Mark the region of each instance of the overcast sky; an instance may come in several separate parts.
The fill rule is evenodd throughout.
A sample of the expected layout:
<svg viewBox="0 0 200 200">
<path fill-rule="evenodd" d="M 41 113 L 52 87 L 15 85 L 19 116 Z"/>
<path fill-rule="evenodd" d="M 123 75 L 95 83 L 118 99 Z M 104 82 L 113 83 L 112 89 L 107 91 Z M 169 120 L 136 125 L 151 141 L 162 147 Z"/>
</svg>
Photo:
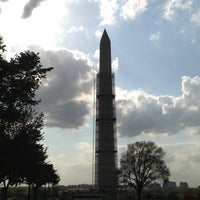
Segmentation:
<svg viewBox="0 0 200 200">
<path fill-rule="evenodd" d="M 17 53 L 29 49 L 40 53 L 41 61 L 45 67 L 54 67 L 53 71 L 49 72 L 47 78 L 38 92 L 38 98 L 42 99 L 39 109 L 45 114 L 44 143 L 48 148 L 49 159 L 54 165 L 61 177 L 61 184 L 71 184 L 92 183 L 92 161 L 93 121 L 94 79 L 98 70 L 99 48 L 99 43 L 102 33 L 105 27 L 111 40 L 112 54 L 112 64 L 115 75 L 117 111 L 119 159 L 121 154 L 125 150 L 128 143 L 133 143 L 137 141 L 153 141 L 164 149 L 166 156 L 165 160 L 171 171 L 170 181 L 187 181 L 190 186 L 196 187 L 200 185 L 200 99 L 200 1 L 196 0 L 63 0 L 56 1 L 48 0 L 0 0 L 0 32 L 7 47 L 6 55 L 8 59 Z"/>
</svg>

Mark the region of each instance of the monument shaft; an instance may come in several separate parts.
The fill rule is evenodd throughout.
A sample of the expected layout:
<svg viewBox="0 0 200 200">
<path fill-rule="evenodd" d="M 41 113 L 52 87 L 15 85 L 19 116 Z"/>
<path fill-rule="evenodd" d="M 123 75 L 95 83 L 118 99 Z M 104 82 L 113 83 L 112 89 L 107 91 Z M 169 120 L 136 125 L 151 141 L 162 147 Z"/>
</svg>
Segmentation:
<svg viewBox="0 0 200 200">
<path fill-rule="evenodd" d="M 105 29 L 100 42 L 100 69 L 97 75 L 96 94 L 96 130 L 95 153 L 95 185 L 100 189 L 113 189 L 116 187 L 117 181 L 116 175 L 117 159 L 116 130 L 116 123 L 115 100 L 115 96 L 114 75 L 111 69 L 111 53 L 110 40 Z"/>
</svg>

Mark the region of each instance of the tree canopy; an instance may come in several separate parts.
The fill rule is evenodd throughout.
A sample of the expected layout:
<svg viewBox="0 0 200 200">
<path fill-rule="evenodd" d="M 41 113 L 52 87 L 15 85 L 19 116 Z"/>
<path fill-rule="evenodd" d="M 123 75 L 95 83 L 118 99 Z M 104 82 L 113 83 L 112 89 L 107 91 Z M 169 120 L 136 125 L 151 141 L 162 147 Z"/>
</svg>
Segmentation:
<svg viewBox="0 0 200 200">
<path fill-rule="evenodd" d="M 52 166 L 51 174 L 54 174 L 58 182 L 59 178 L 52 165 L 48 164 L 46 160 L 47 159 L 46 148 L 39 142 L 43 139 L 43 135 L 42 131 L 44 118 L 43 113 L 38 113 L 34 107 L 41 101 L 36 98 L 36 92 L 43 81 L 41 80 L 46 78 L 46 74 L 53 69 L 52 67 L 48 68 L 43 67 L 40 61 L 39 53 L 36 53 L 29 51 L 22 52 L 9 60 L 4 59 L 3 54 L 5 51 L 5 44 L 4 46 L 1 36 L 0 38 L 0 183 L 3 183 L 5 191 L 4 199 L 6 199 L 8 186 L 22 183 L 26 183 L 31 173 L 38 177 L 37 178 L 43 180 L 42 184 L 45 180 L 53 183 L 57 182 L 54 180 L 44 179 L 38 169 L 38 176 L 35 169 L 39 167 L 44 168 L 44 166 Z"/>
<path fill-rule="evenodd" d="M 165 163 L 163 158 L 164 158 L 165 153 L 162 148 L 157 146 L 154 142 L 137 142 L 133 144 L 129 144 L 125 153 L 123 153 L 120 162 L 120 178 L 121 182 L 126 183 L 132 186 L 136 189 L 138 196 L 138 200 L 142 199 L 141 198 L 141 194 L 142 190 L 145 186 L 148 186 L 155 181 L 167 181 L 170 174 L 169 170 Z"/>
</svg>

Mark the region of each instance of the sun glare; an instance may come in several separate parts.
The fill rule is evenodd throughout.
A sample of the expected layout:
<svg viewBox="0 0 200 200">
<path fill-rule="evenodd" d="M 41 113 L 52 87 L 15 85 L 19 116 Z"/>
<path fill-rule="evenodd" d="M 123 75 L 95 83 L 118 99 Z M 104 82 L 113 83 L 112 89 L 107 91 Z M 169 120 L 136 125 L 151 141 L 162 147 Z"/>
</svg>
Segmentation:
<svg viewBox="0 0 200 200">
<path fill-rule="evenodd" d="M 1 29 L 2 31 L 0 34 L 2 35 L 7 46 L 8 51 L 11 51 L 10 54 L 15 54 L 32 44 L 41 46 L 45 49 L 55 49 L 56 47 L 59 36 L 63 31 L 59 23 L 63 16 L 67 14 L 67 10 L 63 5 L 64 0 L 55 1 L 49 0 L 42 2 L 40 6 L 32 10 L 32 14 L 29 18 L 23 19 L 22 16 L 24 6 L 27 2 L 23 0 L 16 4 L 17 1 L 11 0 L 7 3 L 3 4 L 2 8 L 2 12 L 0 18 Z"/>
</svg>

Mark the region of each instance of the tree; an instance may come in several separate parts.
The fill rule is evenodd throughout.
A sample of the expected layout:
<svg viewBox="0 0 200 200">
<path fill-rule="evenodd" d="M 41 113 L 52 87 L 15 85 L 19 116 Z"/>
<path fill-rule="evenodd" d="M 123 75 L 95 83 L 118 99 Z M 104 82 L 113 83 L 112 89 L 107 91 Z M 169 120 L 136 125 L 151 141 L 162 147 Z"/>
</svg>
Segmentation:
<svg viewBox="0 0 200 200">
<path fill-rule="evenodd" d="M 38 189 L 43 185 L 50 183 L 54 185 L 58 183 L 60 179 L 55 169 L 54 169 L 52 164 L 44 163 L 43 163 L 36 165 L 32 166 L 32 169 L 31 169 L 29 174 L 27 174 L 26 179 L 27 184 L 32 187 L 34 194 L 34 200 L 36 200 L 37 194 Z M 30 190 L 29 192 L 29 199 L 30 197 Z"/>
<path fill-rule="evenodd" d="M 4 188 L 4 199 L 6 199 L 8 189 L 10 185 L 16 185 L 22 183 L 24 183 L 27 173 L 31 173 L 31 168 L 39 163 L 44 163 L 47 157 L 46 152 L 46 148 L 44 148 L 42 144 L 39 143 L 40 139 L 41 139 L 42 135 L 39 129 L 42 127 L 43 115 L 38 115 L 40 116 L 35 117 L 33 121 L 28 124 L 20 129 L 19 133 L 14 136 L 13 139 L 4 134 L 0 134 L 1 138 L 0 139 L 0 143 L 1 157 L 0 164 L 1 162 L 0 169 L 0 179 L 3 184 Z M 3 136 L 7 136 L 8 137 L 3 137 Z"/>
<path fill-rule="evenodd" d="M 39 163 L 45 163 L 45 159 L 47 158 L 46 149 L 39 143 L 43 138 L 43 134 L 41 131 L 43 127 L 43 120 L 44 118 L 42 113 L 37 113 L 34 106 L 35 106 L 41 101 L 37 99 L 35 94 L 41 83 L 42 79 L 46 78 L 46 73 L 52 70 L 52 68 L 45 68 L 41 65 L 40 60 L 39 53 L 36 53 L 28 51 L 23 52 L 8 61 L 3 58 L 3 54 L 5 51 L 5 44 L 4 46 L 1 36 L 0 38 L 0 182 L 3 183 L 4 189 L 4 199 L 7 199 L 7 192 L 9 185 L 16 185 L 24 182 L 27 170 Z"/>
<path fill-rule="evenodd" d="M 150 142 L 137 142 L 133 144 L 129 144 L 125 153 L 123 153 L 120 162 L 119 177 L 121 181 L 121 182 L 129 184 L 129 185 L 134 187 L 137 193 L 138 200 L 141 200 L 141 195 L 142 191 L 145 186 L 149 186 L 152 182 L 157 181 L 167 181 L 170 174 L 169 170 L 165 163 L 163 159 L 165 154 L 161 147 L 159 147 L 153 142 L 148 141 Z"/>
</svg>

